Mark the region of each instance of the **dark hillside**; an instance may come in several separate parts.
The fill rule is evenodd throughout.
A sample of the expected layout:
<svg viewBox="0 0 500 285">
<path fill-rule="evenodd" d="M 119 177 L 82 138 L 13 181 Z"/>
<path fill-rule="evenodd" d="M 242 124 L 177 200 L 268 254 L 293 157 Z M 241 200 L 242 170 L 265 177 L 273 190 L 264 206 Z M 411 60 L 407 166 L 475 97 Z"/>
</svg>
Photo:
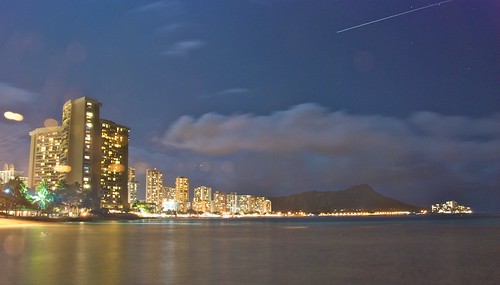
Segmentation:
<svg viewBox="0 0 500 285">
<path fill-rule="evenodd" d="M 356 185 L 344 190 L 323 192 L 313 191 L 287 196 L 269 198 L 271 199 L 273 211 L 297 211 L 301 210 L 307 212 L 329 212 L 338 211 L 342 209 L 347 210 L 353 210 L 382 211 L 396 210 L 419 211 L 418 207 L 404 203 L 394 199 L 386 197 L 378 193 L 368 185 Z"/>
</svg>

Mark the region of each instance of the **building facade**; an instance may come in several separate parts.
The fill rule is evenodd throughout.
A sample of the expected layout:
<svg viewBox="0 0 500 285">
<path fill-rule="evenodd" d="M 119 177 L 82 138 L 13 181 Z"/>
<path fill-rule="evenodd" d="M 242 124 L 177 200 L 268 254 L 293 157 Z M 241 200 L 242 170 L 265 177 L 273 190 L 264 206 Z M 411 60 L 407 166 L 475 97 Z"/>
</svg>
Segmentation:
<svg viewBox="0 0 500 285">
<path fill-rule="evenodd" d="M 128 159 L 129 137 L 129 128 L 115 123 L 108 120 L 101 120 L 101 148 L 102 152 L 101 157 L 101 172 L 99 194 L 101 208 L 115 209 L 122 210 L 129 207 L 128 188 Z"/>
<path fill-rule="evenodd" d="M 188 178 L 184 177 L 177 177 L 175 182 L 176 196 L 175 200 L 178 202 L 178 210 L 184 212 L 188 210 L 189 210 L 189 182 Z"/>
<path fill-rule="evenodd" d="M 101 183 L 100 179 L 101 173 L 101 134 L 100 111 L 101 103 L 94 99 L 87 97 L 83 97 L 68 101 L 63 105 L 61 144 L 62 148 L 61 153 L 61 164 L 71 167 L 70 171 L 66 173 L 66 179 L 69 184 L 77 183 L 81 185 L 84 191 L 89 191 L 94 202 L 94 207 L 99 207 L 99 190 Z"/>
<path fill-rule="evenodd" d="M 55 189 L 61 180 L 65 180 L 68 185 L 78 184 L 87 193 L 86 197 L 92 202 L 91 208 L 103 208 L 123 209 L 128 207 L 128 196 L 127 181 L 129 128 L 107 120 L 100 120 L 100 113 L 101 103 L 94 99 L 87 97 L 83 97 L 68 101 L 63 105 L 61 126 L 40 128 L 30 132 L 31 139 L 29 177 L 29 187 L 33 188 L 44 179 L 51 189 Z"/>
<path fill-rule="evenodd" d="M 26 182 L 24 177 L 22 177 L 23 173 L 22 171 L 16 171 L 13 164 L 8 165 L 10 164 L 5 163 L 4 166 L 3 170 L 0 170 L 0 185 L 5 184 L 16 177 L 19 177 L 21 180 Z"/>
<path fill-rule="evenodd" d="M 225 213 L 229 212 L 229 210 L 227 207 L 227 194 L 223 192 L 219 191 L 215 191 L 213 195 L 213 212 L 222 214 Z"/>
<path fill-rule="evenodd" d="M 128 166 L 128 204 L 132 204 L 138 201 L 138 187 L 139 183 L 136 180 L 136 169 L 132 167 Z"/>
<path fill-rule="evenodd" d="M 146 172 L 146 202 L 149 203 L 155 203 L 156 205 L 160 205 L 162 201 L 160 200 L 161 194 L 163 190 L 163 173 L 158 170 L 156 168 L 152 169 L 147 169 Z"/>
<path fill-rule="evenodd" d="M 28 177 L 28 187 L 32 189 L 36 187 L 44 179 L 48 187 L 53 190 L 57 189 L 58 183 L 65 178 L 66 172 L 70 169 L 61 165 L 61 152 L 62 148 L 61 143 L 61 134 L 62 128 L 59 126 L 52 127 L 38 128 L 29 133 L 31 138 Z"/>
<path fill-rule="evenodd" d="M 235 192 L 229 192 L 231 193 L 227 194 L 226 203 L 227 203 L 226 207 L 229 213 L 233 214 L 238 212 L 237 193 Z"/>
<path fill-rule="evenodd" d="M 206 186 L 202 186 L 194 188 L 194 193 L 193 197 L 192 208 L 194 211 L 207 213 L 208 212 L 212 212 L 212 208 L 211 206 L 212 202 L 211 199 L 212 195 L 211 188 Z"/>
</svg>

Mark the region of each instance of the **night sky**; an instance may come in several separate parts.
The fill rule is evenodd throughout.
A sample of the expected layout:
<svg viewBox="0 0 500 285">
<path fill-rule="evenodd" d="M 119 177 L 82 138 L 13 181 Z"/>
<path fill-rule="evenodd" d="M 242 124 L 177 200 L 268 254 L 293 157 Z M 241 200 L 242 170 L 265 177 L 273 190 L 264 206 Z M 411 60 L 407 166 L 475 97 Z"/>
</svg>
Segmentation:
<svg viewBox="0 0 500 285">
<path fill-rule="evenodd" d="M 500 211 L 500 2 L 496 0 L 453 0 L 342 32 L 338 31 L 440 2 L 425 0 L 236 0 L 135 1 L 129 0 L 2 0 L 0 4 L 0 112 L 11 111 L 25 115 L 23 123 L 0 118 L 0 163 L 13 163 L 27 174 L 29 150 L 29 131 L 44 126 L 45 119 L 52 118 L 60 122 L 62 106 L 67 100 L 87 96 L 102 101 L 101 117 L 131 127 L 130 162 L 139 172 L 140 198 L 144 198 L 145 168 L 156 167 L 164 172 L 165 185 L 173 186 L 176 176 L 190 177 L 191 188 L 204 185 L 220 191 L 276 196 L 313 190 L 323 191 L 340 190 L 356 184 L 369 184 L 378 192 L 408 203 L 424 206 L 453 199 L 478 211 Z"/>
</svg>

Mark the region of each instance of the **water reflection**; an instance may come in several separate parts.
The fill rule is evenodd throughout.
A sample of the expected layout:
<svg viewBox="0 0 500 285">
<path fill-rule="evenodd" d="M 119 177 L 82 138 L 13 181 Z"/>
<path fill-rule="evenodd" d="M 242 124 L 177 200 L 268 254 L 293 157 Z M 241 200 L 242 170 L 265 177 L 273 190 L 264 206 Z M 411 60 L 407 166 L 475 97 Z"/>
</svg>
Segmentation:
<svg viewBox="0 0 500 285">
<path fill-rule="evenodd" d="M 500 227 L 491 225 L 467 227 L 450 224 L 406 224 L 402 222 L 390 224 L 323 224 L 291 222 L 205 221 L 188 222 L 177 220 L 171 221 L 120 223 L 46 225 L 35 227 L 0 229 L 0 284 L 354 284 L 411 284 L 418 279 L 423 284 L 438 284 L 443 281 L 459 284 L 487 284 L 489 280 L 500 280 L 495 264 L 500 263 L 500 255 L 497 249 Z"/>
</svg>

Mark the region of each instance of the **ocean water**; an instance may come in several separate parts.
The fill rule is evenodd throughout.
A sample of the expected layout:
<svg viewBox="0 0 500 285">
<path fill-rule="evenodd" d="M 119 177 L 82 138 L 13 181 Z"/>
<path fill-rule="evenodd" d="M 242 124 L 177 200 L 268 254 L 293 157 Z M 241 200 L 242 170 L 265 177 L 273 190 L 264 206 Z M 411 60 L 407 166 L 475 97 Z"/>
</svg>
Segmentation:
<svg viewBox="0 0 500 285">
<path fill-rule="evenodd" d="M 0 284 L 247 284 L 500 284 L 500 216 L 485 216 L 473 215 L 464 217 L 430 216 L 346 218 L 335 217 L 244 219 L 176 219 L 94 223 L 42 224 L 32 227 L 0 228 Z"/>
</svg>

